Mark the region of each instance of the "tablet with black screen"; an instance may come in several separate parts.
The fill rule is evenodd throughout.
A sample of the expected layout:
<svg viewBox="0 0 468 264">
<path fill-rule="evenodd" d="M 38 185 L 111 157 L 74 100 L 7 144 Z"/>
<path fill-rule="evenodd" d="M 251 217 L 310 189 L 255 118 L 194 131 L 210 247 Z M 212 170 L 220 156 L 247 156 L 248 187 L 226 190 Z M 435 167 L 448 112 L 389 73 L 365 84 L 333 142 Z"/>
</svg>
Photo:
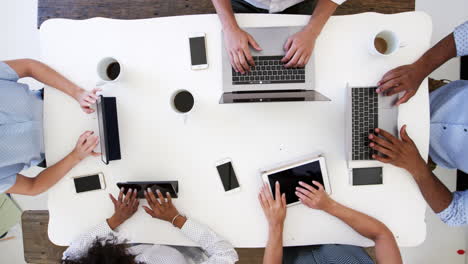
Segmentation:
<svg viewBox="0 0 468 264">
<path fill-rule="evenodd" d="M 317 157 L 312 159 L 300 162 L 274 170 L 269 171 L 264 173 L 263 176 L 264 181 L 268 183 L 272 191 L 274 198 L 275 196 L 275 184 L 277 180 L 280 184 L 280 192 L 286 194 L 286 201 L 288 206 L 290 206 L 299 203 L 298 197 L 295 195 L 296 187 L 300 187 L 299 180 L 315 187 L 311 182 L 316 181 L 322 184 L 328 194 L 331 194 L 330 184 L 329 184 L 325 161 L 323 157 Z"/>
</svg>

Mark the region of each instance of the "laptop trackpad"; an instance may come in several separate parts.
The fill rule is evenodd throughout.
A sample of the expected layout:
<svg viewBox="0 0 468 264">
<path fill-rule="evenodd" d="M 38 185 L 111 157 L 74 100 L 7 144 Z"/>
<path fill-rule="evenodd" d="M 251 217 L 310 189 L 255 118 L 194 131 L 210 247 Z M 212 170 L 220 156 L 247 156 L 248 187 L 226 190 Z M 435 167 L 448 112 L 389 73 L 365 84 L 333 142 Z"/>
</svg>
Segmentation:
<svg viewBox="0 0 468 264">
<path fill-rule="evenodd" d="M 394 107 L 389 109 L 382 108 L 379 108 L 379 121 L 378 119 L 379 128 L 384 130 L 390 133 L 394 136 L 398 138 L 398 107 Z"/>
<path fill-rule="evenodd" d="M 394 108 L 395 106 L 395 104 L 398 100 L 399 99 L 398 94 L 390 96 L 386 96 L 379 94 L 378 97 L 378 102 L 379 108 L 386 108 L 384 109 Z"/>
<path fill-rule="evenodd" d="M 251 47 L 250 49 L 253 56 L 262 56 L 281 55 L 285 54 L 283 47 L 289 37 L 289 27 L 268 27 L 264 28 L 244 28 L 244 30 L 253 36 L 256 41 L 263 50 L 259 52 Z"/>
</svg>

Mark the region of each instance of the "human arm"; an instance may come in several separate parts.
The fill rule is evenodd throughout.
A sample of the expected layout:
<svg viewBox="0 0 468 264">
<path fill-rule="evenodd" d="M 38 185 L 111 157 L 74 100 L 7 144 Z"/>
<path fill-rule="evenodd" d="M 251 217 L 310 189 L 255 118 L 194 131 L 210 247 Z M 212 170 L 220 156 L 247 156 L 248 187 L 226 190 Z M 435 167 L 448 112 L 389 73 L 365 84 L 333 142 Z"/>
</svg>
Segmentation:
<svg viewBox="0 0 468 264">
<path fill-rule="evenodd" d="M 426 52 L 424 55 L 415 62 L 411 64 L 398 67 L 386 73 L 378 83 L 379 88 L 376 91 L 380 93 L 385 92 L 390 95 L 405 91 L 404 95 L 397 101 L 396 105 L 407 102 L 418 90 L 423 80 L 431 73 L 447 61 L 456 56 L 463 56 L 468 54 L 468 21 L 457 27 L 453 33 L 451 33 Z"/>
<path fill-rule="evenodd" d="M 11 188 L 6 191 L 7 193 L 27 195 L 31 195 L 34 196 L 44 192 L 54 185 L 61 179 L 75 166 L 81 161 L 91 155 L 96 157 L 100 153 L 96 153 L 92 150 L 98 145 L 98 136 L 93 136 L 91 131 L 87 131 L 80 136 L 76 145 L 73 151 L 60 161 L 44 170 L 35 177 L 33 178 L 26 177 L 20 174 L 17 175 L 16 182 Z"/>
<path fill-rule="evenodd" d="M 143 206 L 144 210 L 152 217 L 171 223 L 174 221 L 174 226 L 179 229 L 186 237 L 200 245 L 208 257 L 204 264 L 231 264 L 238 261 L 238 256 L 232 245 L 227 241 L 221 238 L 213 231 L 207 227 L 193 220 L 180 215 L 172 202 L 172 199 L 169 193 L 166 193 L 166 198 L 158 189 L 157 196 L 149 189 L 144 193 L 149 206 Z"/>
<path fill-rule="evenodd" d="M 231 64 L 234 70 L 243 74 L 250 70 L 250 66 L 254 66 L 255 64 L 250 52 L 249 45 L 260 52 L 261 48 L 257 43 L 252 36 L 240 28 L 236 21 L 232 8 L 231 1 L 229 0 L 212 0 L 212 1 L 222 25 L 226 51 L 229 55 Z"/>
<path fill-rule="evenodd" d="M 20 59 L 16 60 L 4 61 L 8 65 L 18 74 L 19 78 L 31 77 L 47 85 L 55 88 L 74 98 L 80 105 L 83 111 L 87 113 L 91 113 L 95 111 L 90 106 L 96 102 L 97 98 L 96 93 L 101 90 L 97 87 L 91 91 L 87 91 L 67 79 L 44 63 L 30 59 Z"/>
<path fill-rule="evenodd" d="M 84 233 L 74 240 L 63 254 L 63 259 L 77 259 L 86 253 L 95 240 L 99 238 L 110 238 L 111 234 L 117 237 L 117 228 L 132 216 L 137 211 L 139 203 L 136 197 L 137 192 L 128 191 L 126 196 L 123 194 L 123 190 L 121 190 L 117 200 L 110 193 L 109 196 L 114 205 L 114 212 L 112 216 L 95 227 Z"/>
<path fill-rule="evenodd" d="M 320 34 L 323 28 L 332 14 L 333 14 L 338 6 L 338 4 L 330 0 L 319 0 L 308 23 L 303 30 L 289 37 L 284 46 L 284 49 L 286 53 L 282 60 L 286 67 L 304 67 L 309 60 L 314 48 L 316 39 Z"/>
<path fill-rule="evenodd" d="M 275 184 L 275 195 L 276 199 L 273 199 L 271 192 L 266 184 L 263 185 L 258 198 L 268 222 L 269 226 L 267 246 L 266 246 L 263 260 L 263 264 L 281 264 L 283 259 L 283 230 L 286 213 L 286 201 L 285 194 L 280 194 L 280 185 L 277 181 Z"/>
<path fill-rule="evenodd" d="M 401 141 L 389 133 L 381 129 L 375 129 L 375 132 L 382 137 L 378 137 L 370 133 L 369 138 L 372 142 L 369 146 L 386 156 L 372 155 L 375 159 L 385 163 L 389 163 L 393 165 L 407 170 L 413 177 L 426 201 L 435 213 L 439 213 L 448 207 L 452 201 L 453 195 L 443 183 L 430 171 L 427 165 L 421 156 L 415 144 L 406 132 L 406 125 L 401 128 L 400 133 Z"/>
<path fill-rule="evenodd" d="M 300 187 L 296 187 L 296 194 L 301 202 L 305 205 L 313 209 L 317 209 L 322 210 L 338 218 L 354 229 L 358 233 L 374 241 L 377 263 L 382 264 L 387 264 L 403 263 L 400 252 L 395 239 L 391 231 L 381 222 L 374 218 L 340 204 L 329 197 L 320 183 L 313 181 L 313 184 L 318 187 L 317 189 L 303 182 L 300 182 Z"/>
</svg>

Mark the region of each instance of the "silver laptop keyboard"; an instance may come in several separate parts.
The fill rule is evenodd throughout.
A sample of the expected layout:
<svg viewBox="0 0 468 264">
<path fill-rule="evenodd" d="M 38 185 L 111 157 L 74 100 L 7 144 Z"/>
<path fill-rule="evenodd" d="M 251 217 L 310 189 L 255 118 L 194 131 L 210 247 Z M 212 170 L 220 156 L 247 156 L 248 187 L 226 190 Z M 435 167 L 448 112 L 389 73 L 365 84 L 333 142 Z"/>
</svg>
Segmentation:
<svg viewBox="0 0 468 264">
<path fill-rule="evenodd" d="M 285 68 L 280 60 L 285 56 L 254 56 L 253 58 L 256 65 L 251 67 L 250 71 L 244 74 L 238 73 L 232 68 L 232 85 L 258 84 L 288 83 L 305 83 L 305 67 L 291 68 Z"/>
<path fill-rule="evenodd" d="M 377 87 L 361 87 L 357 88 L 352 88 L 352 156 L 353 160 L 373 160 L 372 155 L 378 153 L 369 146 L 370 141 L 368 137 L 370 133 L 374 133 L 374 129 L 378 127 L 378 95 L 375 91 Z"/>
</svg>

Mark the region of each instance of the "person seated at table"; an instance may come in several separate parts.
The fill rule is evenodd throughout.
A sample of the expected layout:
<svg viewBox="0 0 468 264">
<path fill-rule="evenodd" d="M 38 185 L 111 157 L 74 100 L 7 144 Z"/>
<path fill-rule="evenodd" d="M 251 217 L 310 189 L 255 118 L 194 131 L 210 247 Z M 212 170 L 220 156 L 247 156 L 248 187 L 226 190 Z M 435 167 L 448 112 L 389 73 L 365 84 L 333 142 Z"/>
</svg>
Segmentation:
<svg viewBox="0 0 468 264">
<path fill-rule="evenodd" d="M 268 13 L 301 14 L 312 15 L 308 23 L 303 30 L 291 36 L 284 45 L 285 55 L 282 61 L 286 67 L 302 67 L 307 64 L 312 54 L 316 40 L 329 18 L 340 4 L 346 0 L 292 0 L 288 1 L 274 0 L 212 0 L 222 25 L 226 49 L 229 54 L 232 67 L 235 71 L 243 74 L 255 65 L 249 49 L 249 45 L 260 52 L 261 48 L 252 36 L 240 28 L 235 19 L 234 13 Z"/>
<path fill-rule="evenodd" d="M 49 86 L 54 87 L 74 98 L 79 104 L 84 112 L 91 114 L 94 110 L 90 107 L 97 99 L 96 93 L 98 89 L 87 91 L 74 84 L 46 65 L 38 61 L 30 59 L 20 59 L 0 62 L 0 189 L 0 193 L 10 193 L 26 195 L 36 195 L 46 191 L 82 160 L 91 155 L 99 155 L 92 151 L 98 143 L 98 138 L 90 131 L 83 133 L 79 138 L 74 150 L 63 159 L 57 163 L 44 170 L 33 179 L 19 174 L 22 170 L 38 165 L 44 161 L 43 121 L 43 107 L 42 92 L 29 90 L 28 85 L 17 82 L 19 78 L 31 77 Z"/>
<path fill-rule="evenodd" d="M 369 138 L 373 141 L 369 146 L 386 156 L 374 155 L 375 159 L 385 163 L 389 163 L 393 165 L 407 170 L 413 177 L 426 201 L 432 209 L 439 217 L 442 221 L 452 226 L 468 225 L 468 191 L 451 193 L 448 189 L 434 174 L 421 156 L 414 142 L 407 134 L 405 124 L 400 131 L 400 139 L 381 129 L 374 130 L 379 136 L 369 134 Z M 462 159 L 468 156 L 458 157 L 456 155 L 463 155 L 463 151 L 467 146 L 466 141 L 457 142 L 459 147 L 452 157 Z M 463 108 L 461 103 L 459 107 Z"/>
<path fill-rule="evenodd" d="M 280 194 L 280 185 L 277 181 L 275 185 L 275 197 L 274 199 L 268 185 L 264 185 L 259 194 L 258 198 L 267 220 L 269 228 L 267 244 L 263 261 L 264 264 L 293 264 L 297 263 L 320 264 L 336 263 L 345 264 L 361 264 L 374 263 L 367 253 L 360 247 L 349 245 L 337 245 L 333 244 L 296 247 L 287 247 L 283 249 L 283 228 L 287 210 L 285 194 Z M 303 205 L 313 209 L 322 210 L 336 217 L 344 222 L 360 234 L 374 241 L 376 258 L 379 264 L 392 263 L 390 264 L 402 263 L 400 252 L 392 232 L 381 222 L 369 216 L 342 205 L 330 198 L 320 183 L 314 181 L 313 183 L 317 188 L 302 182 L 296 189 L 296 194 Z"/>
<path fill-rule="evenodd" d="M 468 174 L 468 136 L 468 80 L 459 80 L 450 83 L 430 93 L 430 109 L 431 119 L 429 152 L 430 160 L 439 166 L 451 169 L 458 169 Z M 374 147 L 379 148 L 385 148 L 382 153 L 394 155 L 381 160 L 406 169 L 412 174 L 422 193 L 432 210 L 446 223 L 450 225 L 468 225 L 468 192 L 456 192 L 452 194 L 425 165 L 414 144 L 404 130 L 401 134 L 401 140 L 386 135 L 386 141 L 381 141 L 372 135 L 376 139 Z M 424 78 L 437 68 L 450 59 L 456 56 L 463 56 L 468 55 L 468 21 L 466 21 L 428 51 L 420 58 L 415 63 L 399 67 L 387 73 L 380 82 L 380 92 L 385 92 L 392 88 L 390 94 L 404 91 L 405 95 L 400 99 L 399 103 L 403 103 L 409 100 L 417 91 Z M 411 159 L 414 163 L 402 163 L 405 159 Z M 400 152 L 402 148 L 406 152 Z"/>
<path fill-rule="evenodd" d="M 166 197 L 158 190 L 156 195 L 149 189 L 144 193 L 149 206 L 143 206 L 146 213 L 152 217 L 170 223 L 189 239 L 200 245 L 202 249 L 189 247 L 175 247 L 163 245 L 143 244 L 130 244 L 121 236 L 119 228 L 124 222 L 133 216 L 138 209 L 139 202 L 136 196 L 137 192 L 130 189 L 125 196 L 122 189 L 117 199 L 109 195 L 114 205 L 114 212 L 112 216 L 75 239 L 63 254 L 62 264 L 98 263 L 103 264 L 131 264 L 135 263 L 156 264 L 162 264 L 205 263 L 228 264 L 238 262 L 238 256 L 232 245 L 207 227 L 195 221 L 180 214 L 172 202 L 171 196 L 167 192 Z M 156 236 L 158 231 L 154 231 Z"/>
</svg>

